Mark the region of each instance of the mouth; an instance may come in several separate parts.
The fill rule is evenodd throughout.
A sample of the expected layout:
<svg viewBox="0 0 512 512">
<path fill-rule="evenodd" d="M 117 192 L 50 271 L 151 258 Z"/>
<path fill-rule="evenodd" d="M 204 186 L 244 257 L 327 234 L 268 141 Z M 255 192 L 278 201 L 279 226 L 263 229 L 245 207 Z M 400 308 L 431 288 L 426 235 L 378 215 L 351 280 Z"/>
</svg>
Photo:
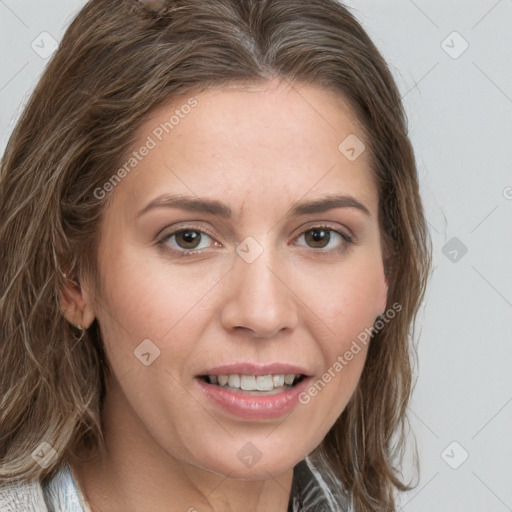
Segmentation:
<svg viewBox="0 0 512 512">
<path fill-rule="evenodd" d="M 222 374 L 220 375 L 200 375 L 198 378 L 211 385 L 235 392 L 253 395 L 271 395 L 281 393 L 293 388 L 303 381 L 307 376 L 303 374 L 274 374 L 264 375 L 236 374 Z"/>
<path fill-rule="evenodd" d="M 240 374 L 232 373 L 221 373 L 217 370 L 218 374 L 198 375 L 195 379 L 209 404 L 222 413 L 239 419 L 253 421 L 274 420 L 292 412 L 299 405 L 299 397 L 311 383 L 313 377 L 300 373 L 273 373 L 270 368 L 265 371 L 259 369 L 247 368 L 241 371 L 260 373 L 256 375 L 249 373 Z M 293 370 L 290 366 L 287 371 Z M 276 368 L 273 372 L 281 370 Z"/>
</svg>

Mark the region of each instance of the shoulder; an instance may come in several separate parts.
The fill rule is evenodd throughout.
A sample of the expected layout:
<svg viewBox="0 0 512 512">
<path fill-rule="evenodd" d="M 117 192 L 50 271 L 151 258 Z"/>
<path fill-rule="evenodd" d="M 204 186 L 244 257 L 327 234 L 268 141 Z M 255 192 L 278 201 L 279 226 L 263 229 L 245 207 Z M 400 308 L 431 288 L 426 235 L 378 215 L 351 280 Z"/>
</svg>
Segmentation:
<svg viewBox="0 0 512 512">
<path fill-rule="evenodd" d="M 25 482 L 0 485 L 0 512 L 48 512 L 41 484 L 37 481 Z"/>
<path fill-rule="evenodd" d="M 84 506 L 78 494 L 70 467 L 65 463 L 61 467 L 50 480 L 43 484 L 38 481 L 22 481 L 12 484 L 0 484 L 0 512 L 53 512 L 57 511 L 76 512 L 82 512 L 91 510 Z"/>
</svg>

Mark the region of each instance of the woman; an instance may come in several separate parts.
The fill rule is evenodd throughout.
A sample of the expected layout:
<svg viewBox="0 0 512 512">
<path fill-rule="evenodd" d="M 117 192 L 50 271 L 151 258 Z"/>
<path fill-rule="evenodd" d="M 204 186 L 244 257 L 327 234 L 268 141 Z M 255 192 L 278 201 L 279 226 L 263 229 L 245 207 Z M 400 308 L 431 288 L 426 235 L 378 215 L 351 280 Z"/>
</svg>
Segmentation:
<svg viewBox="0 0 512 512">
<path fill-rule="evenodd" d="M 1 474 L 0 504 L 19 510 L 128 511 L 276 511 L 321 510 L 394 511 L 396 491 L 411 488 L 399 479 L 396 459 L 403 449 L 405 413 L 412 385 L 409 329 L 423 297 L 430 267 L 430 245 L 419 192 L 414 158 L 398 90 L 382 57 L 354 17 L 335 0 L 177 0 L 169 3 L 91 0 L 72 22 L 10 138 L 1 168 L 0 292 Z"/>
</svg>

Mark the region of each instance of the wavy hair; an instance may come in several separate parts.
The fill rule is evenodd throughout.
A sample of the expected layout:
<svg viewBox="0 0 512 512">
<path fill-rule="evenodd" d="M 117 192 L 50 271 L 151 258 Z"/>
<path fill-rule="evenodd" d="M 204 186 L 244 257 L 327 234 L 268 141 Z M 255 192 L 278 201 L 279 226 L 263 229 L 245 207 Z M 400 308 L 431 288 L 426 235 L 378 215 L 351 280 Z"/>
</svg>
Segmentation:
<svg viewBox="0 0 512 512">
<path fill-rule="evenodd" d="M 408 330 L 414 322 L 427 285 L 431 263 L 431 244 L 421 201 L 414 154 L 408 135 L 407 120 L 398 90 L 387 64 L 354 15 L 337 0 L 175 0 L 159 14 L 149 13 L 132 0 L 90 0 L 72 21 L 10 136 L 0 167 L 0 481 L 7 483 L 22 479 L 47 479 L 67 460 L 104 446 L 101 423 L 101 409 L 108 367 L 97 320 L 83 334 L 65 320 L 59 306 L 59 296 L 67 280 L 88 276 L 100 287 L 96 264 L 100 221 L 108 203 L 93 194 L 124 161 L 146 116 L 157 107 L 186 92 L 263 83 L 277 76 L 293 84 L 313 84 L 334 92 L 349 105 L 363 128 L 379 198 L 379 221 L 389 286 L 388 304 L 399 303 L 402 311 L 372 338 L 359 384 L 344 411 L 311 456 L 337 493 L 349 494 L 356 512 L 392 511 L 395 505 L 395 492 L 412 488 L 400 479 L 397 455 L 403 455 L 407 405 L 412 389 L 415 348 Z M 54 448 L 58 457 L 44 469 L 29 456 L 43 440 Z"/>
</svg>

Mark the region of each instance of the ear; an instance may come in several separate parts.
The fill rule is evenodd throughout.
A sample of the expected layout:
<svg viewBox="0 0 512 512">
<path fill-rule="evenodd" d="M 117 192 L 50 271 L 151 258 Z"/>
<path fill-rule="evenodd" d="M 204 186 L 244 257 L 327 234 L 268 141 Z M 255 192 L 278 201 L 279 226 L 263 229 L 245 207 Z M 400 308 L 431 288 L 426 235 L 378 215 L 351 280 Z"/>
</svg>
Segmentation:
<svg viewBox="0 0 512 512">
<path fill-rule="evenodd" d="M 79 328 L 86 329 L 94 322 L 95 315 L 90 303 L 90 298 L 78 281 L 67 278 L 67 283 L 61 291 L 59 299 L 61 312 L 68 321 Z"/>
</svg>

